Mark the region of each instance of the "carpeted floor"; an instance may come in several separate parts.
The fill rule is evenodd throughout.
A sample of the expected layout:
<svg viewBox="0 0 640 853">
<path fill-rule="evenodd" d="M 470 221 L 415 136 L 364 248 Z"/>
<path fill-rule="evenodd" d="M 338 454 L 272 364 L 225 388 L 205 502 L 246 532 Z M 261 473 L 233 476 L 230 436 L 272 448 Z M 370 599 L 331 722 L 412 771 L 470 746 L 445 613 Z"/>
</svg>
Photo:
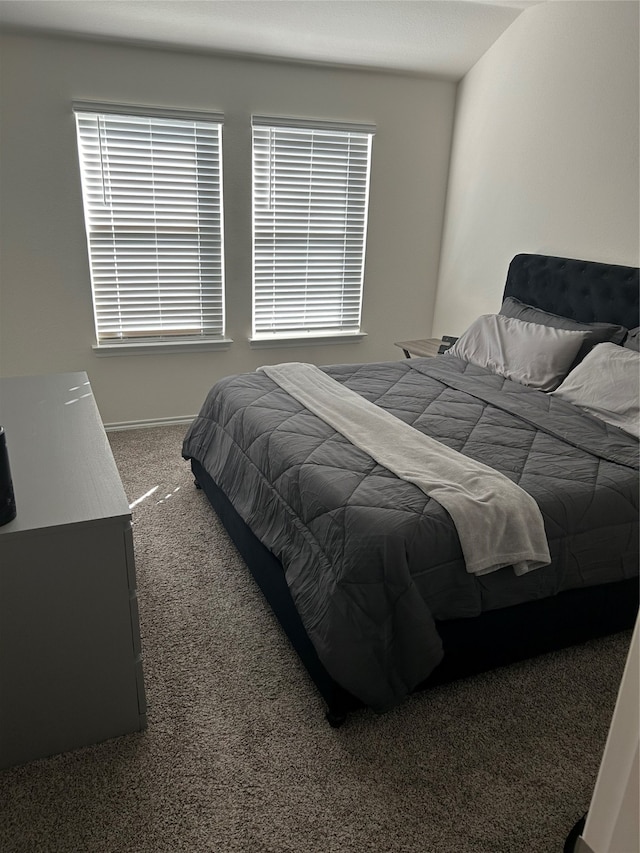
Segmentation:
<svg viewBox="0 0 640 853">
<path fill-rule="evenodd" d="M 133 509 L 149 730 L 12 769 L 0 775 L 0 851 L 12 853 L 324 853 L 561 853 L 567 833 L 589 804 L 630 639 L 626 633 L 417 695 L 382 717 L 366 712 L 354 715 L 339 731 L 327 726 L 321 701 L 201 492 L 194 489 L 188 467 L 180 455 L 182 426 L 111 433 L 110 439 L 130 502 L 156 489 Z"/>
</svg>

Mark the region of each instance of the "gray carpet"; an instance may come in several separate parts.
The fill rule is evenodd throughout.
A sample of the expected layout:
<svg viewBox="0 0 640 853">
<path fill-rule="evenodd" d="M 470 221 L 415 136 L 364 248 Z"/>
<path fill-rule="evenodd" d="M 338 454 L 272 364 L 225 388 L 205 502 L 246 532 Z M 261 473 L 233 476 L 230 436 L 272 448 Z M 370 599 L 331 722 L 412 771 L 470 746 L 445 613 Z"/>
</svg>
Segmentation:
<svg viewBox="0 0 640 853">
<path fill-rule="evenodd" d="M 388 715 L 356 714 L 338 731 L 324 721 L 324 706 L 252 580 L 180 456 L 182 426 L 113 433 L 109 437 L 130 501 L 158 488 L 133 510 L 149 730 L 16 768 L 0 775 L 0 849 L 5 853 L 236 853 L 561 853 L 567 832 L 589 804 L 631 636 L 626 633 L 414 696 Z"/>
</svg>

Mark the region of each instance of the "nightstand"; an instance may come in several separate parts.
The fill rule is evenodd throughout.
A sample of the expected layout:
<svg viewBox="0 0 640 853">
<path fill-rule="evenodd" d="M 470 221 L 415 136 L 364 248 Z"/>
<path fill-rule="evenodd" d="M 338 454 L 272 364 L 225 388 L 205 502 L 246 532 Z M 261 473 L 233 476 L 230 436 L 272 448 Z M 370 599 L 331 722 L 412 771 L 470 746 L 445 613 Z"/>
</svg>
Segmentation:
<svg viewBox="0 0 640 853">
<path fill-rule="evenodd" d="M 400 347 L 403 351 L 406 358 L 410 358 L 411 356 L 430 357 L 436 356 L 442 343 L 442 339 L 423 339 L 395 342 L 394 345 Z"/>
</svg>

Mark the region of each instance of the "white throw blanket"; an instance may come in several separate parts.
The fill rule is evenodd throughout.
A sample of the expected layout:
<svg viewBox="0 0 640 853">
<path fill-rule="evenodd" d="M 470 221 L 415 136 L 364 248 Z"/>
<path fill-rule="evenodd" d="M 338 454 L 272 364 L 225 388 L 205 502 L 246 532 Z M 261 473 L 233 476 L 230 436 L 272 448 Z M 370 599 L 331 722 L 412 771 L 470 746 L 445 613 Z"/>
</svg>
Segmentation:
<svg viewBox="0 0 640 853">
<path fill-rule="evenodd" d="M 288 363 L 258 368 L 284 390 L 383 466 L 401 478 L 414 484 L 444 507 L 453 519 L 460 541 L 468 572 L 481 576 L 512 564 L 516 574 L 521 575 L 551 563 L 542 516 L 535 500 L 516 484 L 492 468 L 475 461 L 429 437 L 330 377 L 314 365 L 301 363 Z"/>
</svg>

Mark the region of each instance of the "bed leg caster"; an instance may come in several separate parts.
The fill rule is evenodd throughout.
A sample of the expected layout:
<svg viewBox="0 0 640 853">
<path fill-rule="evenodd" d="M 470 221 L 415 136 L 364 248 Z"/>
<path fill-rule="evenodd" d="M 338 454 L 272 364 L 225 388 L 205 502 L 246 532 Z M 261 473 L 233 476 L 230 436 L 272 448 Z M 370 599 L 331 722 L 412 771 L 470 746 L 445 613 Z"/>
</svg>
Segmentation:
<svg viewBox="0 0 640 853">
<path fill-rule="evenodd" d="M 327 710 L 325 716 L 327 721 L 332 728 L 337 728 L 341 727 L 346 720 L 347 717 L 346 713 L 340 713 Z"/>
<path fill-rule="evenodd" d="M 202 488 L 198 481 L 194 477 L 194 484 L 196 489 L 201 490 Z"/>
</svg>

